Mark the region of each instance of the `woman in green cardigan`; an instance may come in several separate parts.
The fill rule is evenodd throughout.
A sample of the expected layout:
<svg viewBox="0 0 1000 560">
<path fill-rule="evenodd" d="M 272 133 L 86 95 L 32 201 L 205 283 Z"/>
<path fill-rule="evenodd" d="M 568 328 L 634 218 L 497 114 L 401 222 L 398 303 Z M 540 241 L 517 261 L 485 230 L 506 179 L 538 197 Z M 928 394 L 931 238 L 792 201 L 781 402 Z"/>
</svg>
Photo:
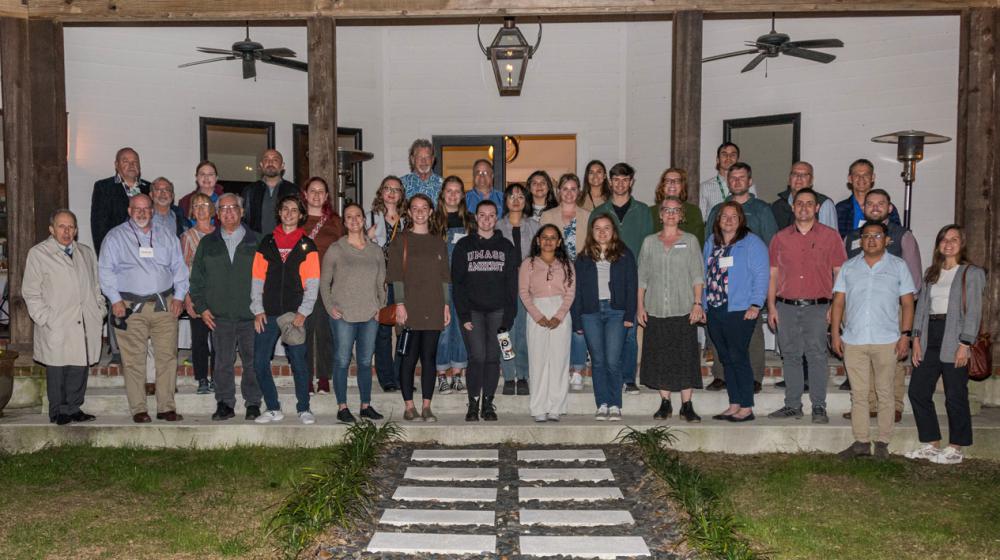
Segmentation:
<svg viewBox="0 0 1000 560">
<path fill-rule="evenodd" d="M 704 246 L 705 236 L 705 223 L 698 206 L 688 202 L 687 174 L 685 170 L 674 167 L 670 167 L 662 173 L 655 191 L 655 204 L 650 207 L 653 221 L 654 233 L 662 231 L 663 224 L 659 214 L 659 208 L 665 198 L 669 196 L 678 198 L 683 201 L 683 220 L 679 225 L 680 229 L 695 236 L 698 240 L 700 246 Z"/>
</svg>

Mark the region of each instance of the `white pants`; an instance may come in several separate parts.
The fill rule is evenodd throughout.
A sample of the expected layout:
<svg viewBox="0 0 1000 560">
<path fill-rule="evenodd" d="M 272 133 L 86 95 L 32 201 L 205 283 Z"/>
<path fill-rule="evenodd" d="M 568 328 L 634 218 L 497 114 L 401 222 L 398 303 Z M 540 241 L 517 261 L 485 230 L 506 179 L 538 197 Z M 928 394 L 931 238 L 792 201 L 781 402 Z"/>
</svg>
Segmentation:
<svg viewBox="0 0 1000 560">
<path fill-rule="evenodd" d="M 528 379 L 530 392 L 529 407 L 531 416 L 538 416 L 546 414 L 565 414 L 567 410 L 571 334 L 572 328 L 568 312 L 564 319 L 556 329 L 550 329 L 542 327 L 529 317 L 526 330 L 529 361 L 529 374 Z M 547 318 L 553 316 L 562 303 L 562 296 L 534 298 L 534 303 Z"/>
</svg>

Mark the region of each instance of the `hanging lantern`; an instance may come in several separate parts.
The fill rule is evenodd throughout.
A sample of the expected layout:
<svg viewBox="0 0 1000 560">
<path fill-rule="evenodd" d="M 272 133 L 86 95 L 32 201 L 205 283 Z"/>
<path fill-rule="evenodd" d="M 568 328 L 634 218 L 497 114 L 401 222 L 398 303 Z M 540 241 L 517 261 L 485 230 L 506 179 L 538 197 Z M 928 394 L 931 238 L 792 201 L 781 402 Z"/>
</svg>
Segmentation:
<svg viewBox="0 0 1000 560">
<path fill-rule="evenodd" d="M 519 96 L 523 84 L 528 61 L 539 48 L 542 33 L 540 20 L 538 35 L 534 46 L 530 45 L 515 24 L 514 17 L 505 17 L 503 27 L 499 30 L 488 48 L 483 46 L 479 33 L 479 25 L 477 25 L 477 39 L 484 54 L 490 61 L 493 69 L 500 96 Z"/>
</svg>

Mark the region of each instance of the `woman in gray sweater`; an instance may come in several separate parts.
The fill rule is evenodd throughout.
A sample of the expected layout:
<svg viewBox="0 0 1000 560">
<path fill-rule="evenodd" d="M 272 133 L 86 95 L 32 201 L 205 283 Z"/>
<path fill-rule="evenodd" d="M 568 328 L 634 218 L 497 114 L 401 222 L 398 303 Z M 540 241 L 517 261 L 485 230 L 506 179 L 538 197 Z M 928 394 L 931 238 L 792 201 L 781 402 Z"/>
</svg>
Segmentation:
<svg viewBox="0 0 1000 560">
<path fill-rule="evenodd" d="M 368 239 L 365 233 L 365 218 L 363 208 L 352 202 L 344 208 L 344 222 L 348 233 L 328 247 L 321 264 L 320 290 L 324 306 L 330 318 L 330 327 L 333 334 L 335 351 L 333 369 L 334 390 L 339 406 L 337 421 L 350 424 L 356 420 L 348 409 L 346 396 L 348 370 L 352 352 L 356 344 L 357 374 L 361 403 L 360 414 L 362 418 L 377 420 L 383 418 L 370 404 L 372 379 L 371 361 L 378 325 L 375 317 L 386 300 L 385 282 L 386 266 L 383 252 L 379 246 Z"/>
<path fill-rule="evenodd" d="M 925 273 L 924 286 L 916 307 L 913 335 L 912 362 L 914 366 L 909 387 L 909 396 L 918 430 L 918 437 L 923 446 L 905 454 L 910 459 L 922 459 L 941 464 L 958 464 L 963 460 L 962 447 L 972 445 L 972 430 L 968 396 L 968 363 L 973 345 L 979 331 L 982 314 L 982 295 L 985 284 L 985 273 L 982 269 L 971 264 L 966 255 L 964 230 L 959 225 L 951 224 L 941 229 L 937 235 L 931 265 Z M 941 448 L 941 434 L 933 399 L 939 377 L 943 379 L 949 428 L 949 446 Z"/>
</svg>

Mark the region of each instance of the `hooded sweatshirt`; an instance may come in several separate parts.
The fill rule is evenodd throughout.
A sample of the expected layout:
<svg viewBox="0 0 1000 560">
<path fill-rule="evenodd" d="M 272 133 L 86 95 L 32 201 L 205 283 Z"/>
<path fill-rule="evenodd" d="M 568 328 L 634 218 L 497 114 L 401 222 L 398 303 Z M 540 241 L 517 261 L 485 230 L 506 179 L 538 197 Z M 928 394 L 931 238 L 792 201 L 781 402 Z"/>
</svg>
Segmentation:
<svg viewBox="0 0 1000 560">
<path fill-rule="evenodd" d="M 470 322 L 472 310 L 487 312 L 503 309 L 502 328 L 510 330 L 516 313 L 517 274 L 519 261 L 512 243 L 495 230 L 493 236 L 487 239 L 474 232 L 459 240 L 454 249 L 451 268 L 453 291 L 453 300 L 461 323 Z"/>
</svg>

